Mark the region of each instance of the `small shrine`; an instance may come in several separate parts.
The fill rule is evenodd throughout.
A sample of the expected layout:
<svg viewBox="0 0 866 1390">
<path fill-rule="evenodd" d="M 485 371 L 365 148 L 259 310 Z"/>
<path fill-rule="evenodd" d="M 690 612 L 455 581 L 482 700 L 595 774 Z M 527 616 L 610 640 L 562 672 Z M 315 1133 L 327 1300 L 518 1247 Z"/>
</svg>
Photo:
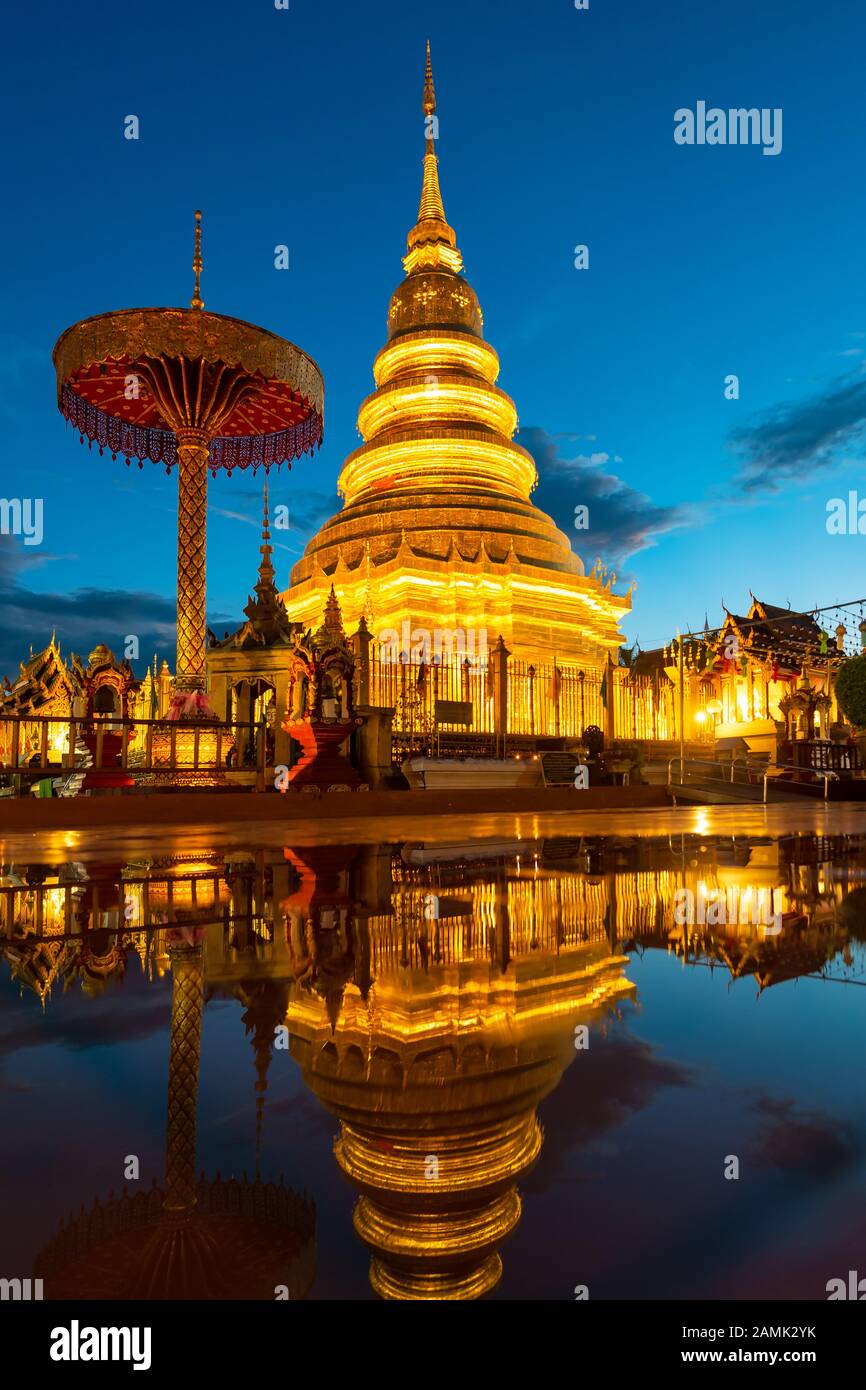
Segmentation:
<svg viewBox="0 0 866 1390">
<path fill-rule="evenodd" d="M 77 654 L 71 654 L 70 665 L 77 682 L 81 704 L 77 710 L 73 701 L 73 714 L 82 713 L 87 720 L 120 720 L 134 717 L 137 692 L 140 685 L 128 660 L 118 661 L 113 652 L 104 644 L 98 644 L 90 654 L 86 668 Z"/>
<path fill-rule="evenodd" d="M 87 668 L 74 653 L 69 661 L 78 686 L 78 693 L 72 703 L 72 719 L 83 721 L 76 728 L 76 733 L 84 743 L 96 767 L 88 770 L 82 785 L 85 790 L 133 786 L 133 778 L 119 767 L 125 737 L 128 745 L 134 735 L 134 729 L 128 725 L 124 731 L 123 721 L 133 717 L 136 695 L 139 684 L 128 661 L 119 662 L 112 651 L 104 644 L 99 644 L 89 655 Z"/>
<path fill-rule="evenodd" d="M 358 789 L 361 785 L 361 777 L 341 751 L 341 747 L 363 721 L 354 714 L 353 698 L 354 656 L 344 633 L 340 607 L 332 584 L 325 608 L 323 621 L 318 631 L 295 635 L 289 673 L 287 712 L 283 728 L 304 752 L 301 760 L 288 771 L 288 786 L 293 789 L 316 788 L 323 790 Z"/>
<path fill-rule="evenodd" d="M 247 725 L 249 732 L 245 739 L 242 730 L 236 730 L 236 744 L 241 765 L 256 763 L 255 730 L 264 720 L 266 725 L 267 765 L 288 765 L 291 760 L 291 741 L 277 714 L 287 708 L 291 661 L 295 636 L 303 633 L 302 625 L 291 622 L 276 586 L 269 522 L 268 487 L 265 482 L 264 493 L 261 557 L 256 584 L 244 610 L 245 620 L 237 630 L 218 639 L 212 634 L 206 660 L 210 703 L 220 717 L 235 725 Z"/>
<path fill-rule="evenodd" d="M 20 762 L 25 763 L 41 752 L 42 726 L 36 723 L 36 719 L 58 719 L 58 724 L 47 728 L 48 756 L 60 763 L 68 730 L 61 722 L 70 716 L 73 700 L 78 692 L 78 683 L 62 654 L 54 632 L 48 646 L 35 655 L 31 646 L 29 660 L 20 663 L 19 675 L 14 681 L 4 678 L 0 691 L 0 763 L 11 763 L 16 726 L 5 721 L 16 719 L 30 721 L 17 726 Z"/>
</svg>

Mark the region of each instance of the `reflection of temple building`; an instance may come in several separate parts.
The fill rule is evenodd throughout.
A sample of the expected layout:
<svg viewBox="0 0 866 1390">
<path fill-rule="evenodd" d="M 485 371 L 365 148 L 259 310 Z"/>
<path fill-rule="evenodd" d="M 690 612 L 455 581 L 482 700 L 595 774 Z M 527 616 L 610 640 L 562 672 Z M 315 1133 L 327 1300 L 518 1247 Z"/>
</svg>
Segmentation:
<svg viewBox="0 0 866 1390">
<path fill-rule="evenodd" d="M 588 576 L 565 534 L 529 500 L 537 479 L 534 460 L 513 438 L 518 421 L 514 403 L 495 383 L 500 369 L 497 354 L 484 340 L 482 315 L 476 295 L 462 274 L 462 257 L 444 211 L 438 176 L 436 103 L 428 57 L 423 104 L 427 132 L 420 208 L 403 260 L 405 277 L 392 295 L 388 315 L 388 340 L 374 361 L 375 390 L 361 405 L 357 423 L 364 442 L 344 463 L 338 485 L 345 505 L 307 545 L 303 558 L 294 566 L 285 598 L 290 617 L 312 626 L 333 583 L 348 631 L 354 632 L 363 615 L 378 641 L 386 631 L 433 634 L 458 630 L 493 646 L 500 633 L 518 658 L 573 661 L 589 670 L 599 670 L 620 645 L 619 622 L 631 606 L 630 598 L 618 595 L 595 571 Z"/>
<path fill-rule="evenodd" d="M 148 977 L 159 978 L 169 969 L 165 931 L 192 913 L 206 923 L 208 984 L 233 991 L 273 978 L 317 990 L 336 1024 L 349 983 L 366 999 L 373 981 L 398 968 L 425 970 L 457 961 L 493 962 L 505 971 L 514 957 L 607 939 L 613 952 L 619 943 L 636 942 L 691 953 L 701 934 L 674 922 L 675 894 L 684 887 L 701 896 L 728 895 L 727 935 L 756 935 L 753 923 L 732 920 L 737 905 L 747 918 L 760 897 L 797 930 L 834 931 L 847 897 L 866 881 L 855 836 L 799 836 L 779 842 L 693 836 L 674 839 L 559 838 L 457 846 L 406 845 L 401 853 L 343 846 L 236 854 L 194 854 L 138 863 L 6 866 L 0 873 L 0 954 L 19 981 L 45 1002 L 55 981 L 67 988 L 76 980 L 92 993 L 121 978 L 133 953 Z M 495 929 L 504 913 L 509 929 Z"/>
</svg>

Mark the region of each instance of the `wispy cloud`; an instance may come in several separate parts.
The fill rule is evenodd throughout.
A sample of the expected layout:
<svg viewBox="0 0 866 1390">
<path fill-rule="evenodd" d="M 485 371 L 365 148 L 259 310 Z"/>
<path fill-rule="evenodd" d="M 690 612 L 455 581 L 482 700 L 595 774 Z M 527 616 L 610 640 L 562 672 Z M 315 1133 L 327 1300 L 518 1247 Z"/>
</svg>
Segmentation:
<svg viewBox="0 0 866 1390">
<path fill-rule="evenodd" d="M 752 1142 L 751 1160 L 759 1167 L 773 1168 L 790 1173 L 804 1180 L 823 1182 L 834 1178 L 851 1167 L 861 1155 L 853 1129 L 838 1117 L 822 1111 L 802 1109 L 791 1099 L 757 1095 L 753 1107 L 762 1118 L 762 1126 Z"/>
<path fill-rule="evenodd" d="M 212 503 L 208 503 L 208 511 L 214 514 L 230 520 L 234 520 L 260 529 L 262 522 L 261 518 L 252 517 L 240 512 L 217 506 Z"/>
<path fill-rule="evenodd" d="M 741 463 L 738 483 L 747 492 L 778 491 L 786 481 L 809 478 L 818 470 L 828 470 L 848 457 L 863 458 L 866 435 L 866 375 L 859 374 L 833 380 L 823 391 L 803 400 L 780 405 L 731 435 L 729 441 Z"/>
</svg>

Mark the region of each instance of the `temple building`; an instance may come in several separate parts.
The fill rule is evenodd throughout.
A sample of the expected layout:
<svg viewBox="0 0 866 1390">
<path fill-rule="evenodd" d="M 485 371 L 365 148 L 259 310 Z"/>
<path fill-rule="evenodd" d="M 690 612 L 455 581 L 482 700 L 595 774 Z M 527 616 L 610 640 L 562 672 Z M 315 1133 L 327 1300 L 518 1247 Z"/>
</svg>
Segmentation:
<svg viewBox="0 0 866 1390">
<path fill-rule="evenodd" d="M 289 617 L 308 628 L 317 622 L 333 583 L 348 631 L 354 631 L 362 615 L 380 643 L 386 633 L 407 634 L 403 647 L 416 643 L 413 633 L 459 632 L 483 649 L 502 636 L 511 652 L 527 661 L 558 660 L 575 663 L 588 671 L 600 670 L 622 644 L 619 623 L 632 604 L 595 570 L 588 575 L 565 534 L 529 499 L 538 479 L 533 459 L 513 438 L 518 423 L 514 402 L 496 384 L 500 359 L 484 338 L 480 302 L 462 274 L 462 257 L 444 211 L 438 176 L 436 103 L 428 46 L 423 105 L 427 135 L 420 209 L 403 258 L 405 276 L 392 295 L 388 313 L 388 340 L 374 361 L 375 391 L 361 404 L 357 425 L 365 442 L 346 459 L 337 485 L 345 506 L 311 539 L 284 595 Z"/>
<path fill-rule="evenodd" d="M 47 761 L 60 763 L 69 746 L 69 720 L 95 716 L 106 721 L 119 718 L 144 719 L 164 715 L 170 699 L 171 675 L 165 660 L 158 674 L 156 658 L 143 679 L 137 679 L 128 660 L 119 660 L 105 644 L 97 644 L 85 663 L 74 651 L 67 660 L 63 655 L 55 632 L 45 648 L 34 654 L 32 647 L 27 661 L 21 662 L 17 678 L 0 680 L 0 764 L 8 762 L 15 728 L 18 732 L 20 762 L 44 752 Z"/>
<path fill-rule="evenodd" d="M 795 759 L 794 744 L 811 745 L 848 741 L 848 732 L 841 723 L 834 692 L 835 675 L 848 654 L 845 643 L 852 636 L 841 623 L 831 632 L 824 629 L 813 615 L 766 603 L 753 597 L 746 614 L 737 614 L 725 609 L 725 620 L 718 630 L 682 640 L 682 669 L 684 689 L 684 724 L 687 736 L 707 732 L 718 745 L 733 742 L 788 763 Z M 674 687 L 679 682 L 680 646 L 676 640 L 660 654 L 665 673 Z"/>
</svg>

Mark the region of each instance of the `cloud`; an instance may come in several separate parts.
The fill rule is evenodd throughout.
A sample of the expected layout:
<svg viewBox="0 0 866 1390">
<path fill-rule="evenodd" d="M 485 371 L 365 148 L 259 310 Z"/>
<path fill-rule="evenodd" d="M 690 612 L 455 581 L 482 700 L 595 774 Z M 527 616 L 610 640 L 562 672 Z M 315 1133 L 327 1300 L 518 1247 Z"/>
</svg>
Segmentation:
<svg viewBox="0 0 866 1390">
<path fill-rule="evenodd" d="M 739 483 L 747 493 L 761 490 L 778 491 L 786 480 L 811 477 L 815 470 L 828 469 L 840 462 L 846 451 L 862 457 L 866 433 L 866 376 L 858 375 L 832 381 L 824 391 L 807 399 L 778 406 L 731 435 L 728 442 L 741 460 Z"/>
<path fill-rule="evenodd" d="M 609 1033 L 602 1044 L 579 1054 L 578 1064 L 568 1068 L 555 1090 L 542 1102 L 538 1112 L 545 1129 L 544 1162 L 523 1181 L 527 1192 L 549 1191 L 556 1183 L 573 1184 L 578 1154 L 596 1160 L 617 1146 L 612 1134 L 634 1116 L 651 1105 L 661 1091 L 673 1087 L 693 1086 L 696 1075 L 688 1068 L 655 1052 L 648 1044 L 625 1031 Z M 583 1171 L 593 1171 L 591 1162 Z"/>
<path fill-rule="evenodd" d="M 540 427 L 521 428 L 519 441 L 533 456 L 538 470 L 539 484 L 533 500 L 553 517 L 559 527 L 571 538 L 576 549 L 587 552 L 584 558 L 600 555 L 606 562 L 618 564 L 640 551 L 654 545 L 660 535 L 681 527 L 694 520 L 694 512 L 686 506 L 659 506 L 643 493 L 632 488 L 606 467 L 611 462 L 621 462 L 619 456 L 602 452 L 562 454 L 563 445 L 593 437 L 570 434 L 552 435 Z M 582 504 L 589 508 L 589 527 L 583 531 L 575 531 L 575 507 Z"/>
<path fill-rule="evenodd" d="M 9 539 L 0 537 L 0 608 L 4 620 L 0 632 L 0 673 L 15 679 L 20 662 L 28 658 L 31 643 L 35 652 L 46 646 L 55 628 L 66 655 L 73 649 L 85 657 L 100 641 L 106 643 L 122 656 L 125 636 L 136 635 L 142 659 L 135 669 L 142 669 L 155 649 L 172 664 L 176 638 L 175 601 L 149 591 L 112 590 L 84 587 L 68 592 L 36 592 L 26 587 L 21 579 L 34 563 Z"/>
<path fill-rule="evenodd" d="M 340 510 L 341 503 L 334 493 L 305 493 L 289 505 L 289 521 L 291 530 L 309 538 L 316 532 L 323 523 Z"/>
<path fill-rule="evenodd" d="M 270 500 L 271 540 L 274 548 L 295 554 L 303 554 L 303 544 L 294 544 L 287 541 L 289 535 L 298 536 L 303 541 L 312 536 L 324 522 L 341 509 L 339 499 L 333 493 L 309 492 L 292 497 L 291 503 L 280 504 L 271 491 Z M 212 514 L 260 528 L 262 520 L 261 513 L 251 515 L 217 505 L 211 502 L 208 509 Z M 288 505 L 288 525 L 278 524 L 275 510 L 278 505 Z M 247 490 L 237 490 L 235 496 L 246 500 L 253 499 L 261 503 L 261 494 Z"/>
<path fill-rule="evenodd" d="M 208 506 L 208 511 L 216 515 L 232 520 L 236 520 L 254 527 L 261 528 L 261 517 L 257 518 L 232 510 L 220 507 L 210 503 Z"/>
<path fill-rule="evenodd" d="M 750 1157 L 755 1166 L 779 1170 L 807 1182 L 827 1182 L 849 1169 L 859 1157 L 859 1150 L 851 1128 L 837 1117 L 824 1112 L 798 1108 L 794 1101 L 761 1095 L 752 1104 L 764 1122 L 751 1147 Z"/>
<path fill-rule="evenodd" d="M 84 1010 L 77 1006 L 75 995 L 66 992 L 60 979 L 56 981 L 43 1012 L 35 995 L 25 990 L 22 1006 L 5 1009 L 0 1016 L 0 1049 L 7 1060 L 17 1052 L 34 1048 L 51 1047 L 79 1051 L 105 1047 L 107 1039 L 113 1044 L 141 1040 L 165 1031 L 171 1006 L 169 980 L 150 981 L 145 978 L 135 953 L 130 949 L 127 954 L 127 969 L 122 978 L 112 981 L 109 993 L 88 999 Z M 0 994 L 5 1000 L 19 993 L 21 984 L 8 976 L 9 962 L 4 960 L 0 969 Z"/>
</svg>

